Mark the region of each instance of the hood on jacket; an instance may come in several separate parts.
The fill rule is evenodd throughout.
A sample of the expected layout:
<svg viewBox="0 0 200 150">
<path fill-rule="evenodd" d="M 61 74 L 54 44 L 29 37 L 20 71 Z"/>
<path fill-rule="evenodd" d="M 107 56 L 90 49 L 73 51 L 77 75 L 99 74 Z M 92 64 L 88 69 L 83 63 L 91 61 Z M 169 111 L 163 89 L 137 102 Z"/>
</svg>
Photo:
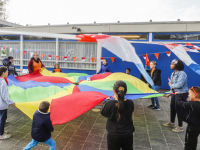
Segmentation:
<svg viewBox="0 0 200 150">
<path fill-rule="evenodd" d="M 3 64 L 4 66 L 8 66 L 12 63 L 11 62 L 8 58 L 4 58 L 3 60 Z"/>
</svg>

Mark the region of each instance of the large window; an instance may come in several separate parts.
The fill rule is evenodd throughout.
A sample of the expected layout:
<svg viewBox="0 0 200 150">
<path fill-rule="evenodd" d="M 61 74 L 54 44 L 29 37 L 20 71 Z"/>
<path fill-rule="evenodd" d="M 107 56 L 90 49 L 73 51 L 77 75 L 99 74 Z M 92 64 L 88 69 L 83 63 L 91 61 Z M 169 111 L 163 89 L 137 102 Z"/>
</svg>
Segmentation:
<svg viewBox="0 0 200 150">
<path fill-rule="evenodd" d="M 148 40 L 148 33 L 114 33 L 112 34 L 108 33 L 108 35 L 114 36 L 118 36 L 126 39 L 131 41 L 138 40 L 146 40 L 144 41 Z"/>
<path fill-rule="evenodd" d="M 39 54 L 39 58 L 41 58 L 43 53 L 43 57 L 42 60 L 43 64 L 47 67 L 53 67 L 56 60 L 56 46 L 55 42 L 24 42 L 24 51 L 26 51 L 26 53 L 23 57 L 24 60 L 23 63 L 24 66 L 27 66 L 29 61 L 32 56 L 33 53 L 37 52 Z M 50 55 L 52 56 L 50 60 L 49 58 L 49 54 Z"/>
<path fill-rule="evenodd" d="M 18 40 L 19 41 L 20 40 L 20 36 L 18 35 L 0 35 L 0 40 Z"/>
<path fill-rule="evenodd" d="M 42 37 L 30 36 L 25 35 L 24 38 L 24 40 L 42 40 L 55 41 L 55 38 Z"/>
<path fill-rule="evenodd" d="M 0 61 L 0 65 L 2 65 L 2 60 L 7 57 L 9 56 L 13 56 L 14 58 L 14 63 L 15 65 L 19 65 L 20 63 L 20 43 L 18 42 L 12 42 L 14 43 L 8 42 L 0 42 L 0 48 L 5 47 L 6 55 L 7 56 L 3 55 L 3 57 L 1 53 L 0 56 L 1 54 Z"/>
<path fill-rule="evenodd" d="M 85 69 L 83 68 L 90 69 L 96 69 L 97 50 L 97 44 L 95 43 L 87 43 L 69 42 L 60 42 L 59 47 L 59 56 L 61 57 L 59 61 L 60 62 L 60 66 L 66 68 L 80 68 Z M 77 57 L 76 58 L 75 62 L 73 62 L 73 57 Z M 93 63 L 91 59 L 91 58 L 94 57 L 95 59 Z M 68 57 L 67 58 L 67 61 L 64 60 L 64 56 Z M 85 57 L 85 61 L 83 63 L 82 57 Z"/>
<path fill-rule="evenodd" d="M 177 41 L 186 40 L 200 40 L 200 33 L 154 33 L 153 35 L 153 39 L 156 40 L 179 40 Z"/>
</svg>

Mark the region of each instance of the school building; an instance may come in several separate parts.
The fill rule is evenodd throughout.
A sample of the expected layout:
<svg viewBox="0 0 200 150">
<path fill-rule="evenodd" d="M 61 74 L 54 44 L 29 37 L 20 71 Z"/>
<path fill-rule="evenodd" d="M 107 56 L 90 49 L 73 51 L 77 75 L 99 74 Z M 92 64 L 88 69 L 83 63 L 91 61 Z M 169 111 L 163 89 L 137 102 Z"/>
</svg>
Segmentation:
<svg viewBox="0 0 200 150">
<path fill-rule="evenodd" d="M 154 60 L 158 63 L 157 68 L 161 69 L 162 83 L 161 89 L 169 89 L 168 80 L 172 72 L 170 68 L 171 61 L 177 58 L 172 52 L 170 57 L 166 54 L 167 48 L 153 43 L 179 43 L 183 44 L 187 43 L 191 43 L 195 45 L 200 45 L 200 21 L 184 21 L 176 20 L 178 21 L 164 22 L 137 22 L 123 23 L 119 22 L 115 23 L 97 23 L 95 22 L 91 24 L 75 24 L 55 25 L 31 26 L 29 25 L 23 26 L 11 23 L 8 26 L 8 22 L 0 22 L 0 30 L 35 32 L 41 32 L 65 34 L 104 34 L 123 37 L 129 41 L 134 46 L 137 54 L 145 65 L 145 61 L 142 55 L 148 54 L 150 61 Z M 93 74 L 99 71 L 101 64 L 101 57 L 106 58 L 110 67 L 113 72 L 125 72 L 126 68 L 131 68 L 131 74 L 136 77 L 140 78 L 140 74 L 134 63 L 124 62 L 119 58 L 96 43 L 81 43 L 75 40 L 68 40 L 64 39 L 40 37 L 21 35 L 5 35 L 0 33 L 0 46 L 6 49 L 6 54 L 1 53 L 0 60 L 2 66 L 2 59 L 7 56 L 12 56 L 15 58 L 14 63 L 19 70 L 26 69 L 29 61 L 34 52 L 38 52 L 44 64 L 48 70 L 53 70 L 55 62 L 59 63 L 61 68 L 65 73 L 74 72 Z M 188 74 L 188 86 L 200 86 L 200 76 L 186 66 L 184 71 Z M 200 64 L 200 53 L 187 52 L 193 60 Z M 154 53 L 159 53 L 159 59 L 155 57 Z M 114 62 L 111 61 L 111 57 L 115 57 Z M 73 57 L 77 58 L 73 62 Z M 91 58 L 95 59 L 93 63 Z M 83 61 L 83 57 L 85 57 L 84 63 Z"/>
</svg>

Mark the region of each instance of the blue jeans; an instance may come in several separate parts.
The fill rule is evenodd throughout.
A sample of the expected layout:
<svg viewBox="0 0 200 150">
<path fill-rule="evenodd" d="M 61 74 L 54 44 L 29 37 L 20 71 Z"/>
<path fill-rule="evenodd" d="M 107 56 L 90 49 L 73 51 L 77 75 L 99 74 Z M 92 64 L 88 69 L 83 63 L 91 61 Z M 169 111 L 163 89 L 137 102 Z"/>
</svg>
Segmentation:
<svg viewBox="0 0 200 150">
<path fill-rule="evenodd" d="M 3 135 L 4 133 L 4 128 L 7 117 L 7 109 L 3 110 L 0 110 L 0 135 Z"/>
<path fill-rule="evenodd" d="M 49 150 L 56 150 L 56 142 L 50 138 L 46 141 L 42 143 L 49 145 Z M 39 142 L 33 139 L 32 140 L 23 150 L 29 150 L 37 145 Z"/>
<path fill-rule="evenodd" d="M 152 105 L 155 106 L 155 102 L 156 102 L 156 106 L 159 107 L 160 107 L 160 106 L 159 102 L 158 97 L 153 97 L 155 98 L 151 98 Z M 159 92 L 160 86 L 155 86 L 155 91 Z"/>
</svg>

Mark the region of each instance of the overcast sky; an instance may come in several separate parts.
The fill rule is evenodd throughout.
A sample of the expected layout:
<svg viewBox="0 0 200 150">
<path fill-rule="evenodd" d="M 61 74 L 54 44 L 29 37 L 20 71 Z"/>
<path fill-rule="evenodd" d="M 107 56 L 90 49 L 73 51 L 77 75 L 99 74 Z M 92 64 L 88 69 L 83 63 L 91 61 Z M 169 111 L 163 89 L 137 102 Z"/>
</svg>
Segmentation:
<svg viewBox="0 0 200 150">
<path fill-rule="evenodd" d="M 150 20 L 157 21 L 176 21 L 177 19 L 181 19 L 181 21 L 200 21 L 200 0 L 11 0 L 7 6 L 7 10 L 9 14 L 8 21 L 18 23 L 24 25 L 28 24 L 37 25 L 58 24 L 67 24 L 68 21 L 70 24 L 77 23 L 92 23 L 95 21 L 98 23 L 113 23 L 118 21 L 123 22 L 145 22 Z"/>
</svg>

